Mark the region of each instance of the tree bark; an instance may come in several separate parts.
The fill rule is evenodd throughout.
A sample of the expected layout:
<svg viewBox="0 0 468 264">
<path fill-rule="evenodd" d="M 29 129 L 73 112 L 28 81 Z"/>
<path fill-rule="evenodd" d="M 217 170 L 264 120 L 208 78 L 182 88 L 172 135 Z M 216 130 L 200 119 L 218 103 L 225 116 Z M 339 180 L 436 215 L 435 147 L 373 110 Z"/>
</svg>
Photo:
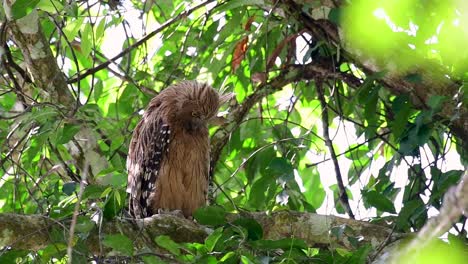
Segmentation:
<svg viewBox="0 0 468 264">
<path fill-rule="evenodd" d="M 322 247 L 331 246 L 345 248 L 351 250 L 354 246 L 349 238 L 354 237 L 361 237 L 359 244 L 370 243 L 374 249 L 400 238 L 401 234 L 394 234 L 391 228 L 365 222 L 333 216 L 327 216 L 310 213 L 305 213 L 282 211 L 269 214 L 263 212 L 251 213 L 247 215 L 255 220 L 263 227 L 263 239 L 274 240 L 293 237 L 305 241 L 309 246 Z M 100 229 L 96 226 L 90 233 L 87 242 L 88 250 L 98 255 L 102 246 L 100 242 L 102 237 L 106 234 L 115 234 L 120 233 L 125 235 L 133 241 L 135 247 L 140 248 L 144 246 L 154 247 L 154 238 L 160 235 L 167 235 L 177 242 L 194 242 L 203 243 L 205 238 L 211 233 L 211 229 L 184 218 L 169 214 L 162 214 L 142 219 L 134 220 L 119 218 L 103 223 Z M 59 230 L 63 235 L 64 242 L 68 237 L 69 219 L 61 221 L 38 215 L 0 214 L 0 247 L 8 246 L 14 249 L 39 250 L 53 243 L 51 233 L 53 229 Z M 341 235 L 333 235 L 330 231 L 334 228 L 343 228 L 345 225 L 348 229 Z M 240 216 L 239 215 L 228 215 L 228 221 L 233 221 Z"/>
<path fill-rule="evenodd" d="M 37 87 L 40 94 L 39 102 L 53 105 L 61 111 L 66 122 L 76 122 L 73 117 L 80 104 L 72 93 L 67 83 L 67 78 L 60 68 L 51 50 L 50 45 L 42 30 L 39 16 L 37 11 L 33 10 L 31 13 L 20 19 L 13 19 L 11 12 L 11 6 L 12 4 L 10 0 L 3 0 L 3 4 L 7 20 L 6 25 L 7 31 L 16 46 L 21 50 L 27 71 L 31 76 L 32 81 Z M 97 135 L 88 127 L 82 124 L 81 129 L 77 134 L 73 140 L 66 145 L 74 160 L 75 165 L 80 171 L 84 171 L 84 166 L 90 166 L 90 174 L 94 176 L 107 167 L 107 161 L 102 155 L 97 142 Z M 28 91 L 18 91 L 18 96 L 25 95 L 32 99 Z M 25 100 L 32 105 L 37 103 L 30 100 Z M 70 177 L 74 180 L 78 180 L 79 177 Z M 91 177 L 88 179 L 92 182 L 95 180 Z"/>
</svg>

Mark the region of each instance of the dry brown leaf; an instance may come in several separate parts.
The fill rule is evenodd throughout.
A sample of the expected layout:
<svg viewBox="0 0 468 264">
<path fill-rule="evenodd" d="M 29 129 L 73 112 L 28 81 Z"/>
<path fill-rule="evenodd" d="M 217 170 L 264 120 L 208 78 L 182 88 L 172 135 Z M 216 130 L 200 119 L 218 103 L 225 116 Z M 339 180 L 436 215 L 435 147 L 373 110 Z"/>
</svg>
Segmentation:
<svg viewBox="0 0 468 264">
<path fill-rule="evenodd" d="M 231 66 L 232 68 L 232 72 L 234 72 L 237 70 L 245 56 L 246 51 L 248 46 L 248 36 L 244 36 L 236 45 L 233 54 L 232 62 Z"/>
<path fill-rule="evenodd" d="M 248 36 L 244 36 L 236 45 L 233 54 L 232 65 L 231 63 L 232 68 L 232 72 L 234 72 L 237 70 L 245 56 L 248 46 Z M 245 31 L 250 31 L 251 26 L 255 18 L 255 16 L 251 16 L 247 21 L 244 26 Z"/>
</svg>

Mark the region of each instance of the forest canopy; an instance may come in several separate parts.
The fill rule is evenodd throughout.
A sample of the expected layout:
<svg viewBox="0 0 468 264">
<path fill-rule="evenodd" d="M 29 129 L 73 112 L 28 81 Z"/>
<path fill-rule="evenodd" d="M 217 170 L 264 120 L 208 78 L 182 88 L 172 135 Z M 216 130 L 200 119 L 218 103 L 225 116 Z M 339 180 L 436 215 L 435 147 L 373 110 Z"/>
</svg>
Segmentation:
<svg viewBox="0 0 468 264">
<path fill-rule="evenodd" d="M 468 6 L 464 1 L 268 0 L 185 1 L 83 0 L 2 0 L 0 11 L 0 263 L 304 263 L 456 263 L 463 263 L 467 256 L 468 166 L 468 88 Z M 220 110 L 225 121 L 210 128 L 213 187 L 210 193 L 210 205 L 199 209 L 191 220 L 164 213 L 141 220 L 131 219 L 127 213 L 127 177 L 126 162 L 130 138 L 149 101 L 162 90 L 183 80 L 206 82 L 222 93 L 232 92 L 236 96 Z"/>
</svg>

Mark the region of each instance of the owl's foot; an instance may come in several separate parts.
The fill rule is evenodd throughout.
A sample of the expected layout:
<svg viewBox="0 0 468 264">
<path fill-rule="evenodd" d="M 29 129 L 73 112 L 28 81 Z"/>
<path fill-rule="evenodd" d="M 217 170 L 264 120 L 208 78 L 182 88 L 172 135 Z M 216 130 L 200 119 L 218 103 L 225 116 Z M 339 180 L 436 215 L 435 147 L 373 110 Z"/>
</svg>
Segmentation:
<svg viewBox="0 0 468 264">
<path fill-rule="evenodd" d="M 157 214 L 168 214 L 183 218 L 185 218 L 185 217 L 182 211 L 180 210 L 175 210 L 165 209 L 159 208 L 157 212 Z"/>
</svg>

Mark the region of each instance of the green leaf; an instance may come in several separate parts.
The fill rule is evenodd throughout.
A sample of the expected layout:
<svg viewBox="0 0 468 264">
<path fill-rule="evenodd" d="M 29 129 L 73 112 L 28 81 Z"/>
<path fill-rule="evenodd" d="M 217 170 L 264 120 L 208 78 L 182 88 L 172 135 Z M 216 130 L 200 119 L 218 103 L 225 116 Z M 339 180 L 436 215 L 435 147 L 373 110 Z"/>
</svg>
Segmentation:
<svg viewBox="0 0 468 264">
<path fill-rule="evenodd" d="M 223 231 L 223 228 L 221 227 L 219 228 L 218 228 L 205 239 L 205 245 L 208 251 L 211 252 L 212 252 L 215 246 L 219 239 L 222 235 Z"/>
<path fill-rule="evenodd" d="M 166 262 L 162 261 L 159 257 L 151 255 L 147 255 L 149 256 L 141 256 L 141 258 L 145 264 L 166 264 Z"/>
<path fill-rule="evenodd" d="M 56 257 L 60 258 L 61 257 L 65 255 L 67 249 L 67 245 L 64 243 L 52 243 L 42 250 L 42 260 L 46 262 L 43 263 L 46 263 L 53 258 Z"/>
<path fill-rule="evenodd" d="M 22 259 L 26 258 L 29 253 L 29 251 L 23 250 L 10 250 L 6 251 L 3 251 L 1 255 L 0 253 L 0 263 L 20 263 L 22 262 L 18 262 L 17 259 Z"/>
<path fill-rule="evenodd" d="M 163 235 L 155 238 L 155 242 L 161 247 L 167 250 L 171 253 L 176 256 L 180 256 L 181 252 L 180 251 L 180 245 L 175 242 L 168 236 Z"/>
<path fill-rule="evenodd" d="M 248 183 L 252 183 L 258 174 L 261 168 L 262 169 L 266 168 L 271 160 L 276 156 L 276 154 L 273 148 L 268 148 L 259 152 L 248 161 L 245 167 Z M 244 140 L 245 143 L 246 139 L 245 136 L 241 134 L 241 136 Z"/>
<path fill-rule="evenodd" d="M 402 230 L 409 230 L 409 229 L 414 222 L 414 218 L 416 214 L 421 208 L 424 209 L 425 205 L 423 201 L 422 201 L 419 197 L 414 200 L 409 201 L 404 203 L 404 205 L 399 214 L 396 223 L 398 227 Z"/>
<path fill-rule="evenodd" d="M 57 144 L 63 144 L 67 143 L 80 131 L 81 127 L 77 125 L 71 124 L 66 124 L 62 127 L 64 128 L 59 133 L 57 141 Z"/>
<path fill-rule="evenodd" d="M 194 218 L 196 219 L 198 223 L 205 225 L 209 225 L 213 226 L 222 225 L 226 223 L 226 212 L 223 207 L 217 206 L 206 206 L 208 207 L 203 207 L 196 210 L 194 214 Z"/>
<path fill-rule="evenodd" d="M 378 96 L 380 88 L 380 86 L 378 85 L 372 88 L 367 95 L 367 98 L 365 99 L 364 108 L 364 116 L 368 122 L 368 126 L 375 129 L 378 125 L 377 123 L 378 119 L 377 111 L 378 105 Z"/>
<path fill-rule="evenodd" d="M 340 194 L 341 192 L 337 184 L 334 184 L 329 187 L 333 192 L 335 202 L 336 201 L 340 201 Z M 341 202 L 337 202 L 335 205 L 335 208 L 339 214 L 345 214 L 346 213 L 344 207 L 343 207 Z M 345 188 L 349 199 L 351 200 L 352 198 L 352 192 L 347 188 Z"/>
<path fill-rule="evenodd" d="M 336 25 L 340 25 L 340 21 L 343 11 L 343 9 L 341 8 L 335 8 L 331 9 L 328 15 L 328 19 Z"/>
<path fill-rule="evenodd" d="M 251 218 L 240 218 L 235 220 L 232 224 L 235 225 L 243 227 L 248 231 L 248 239 L 251 240 L 258 240 L 262 238 L 263 236 L 263 230 L 261 225 L 255 220 Z"/>
<path fill-rule="evenodd" d="M 407 75 L 403 78 L 409 82 L 418 84 L 422 82 L 422 76 L 420 74 L 414 73 L 412 73 Z"/>
<path fill-rule="evenodd" d="M 370 151 L 367 145 L 365 145 L 359 144 L 361 145 L 356 144 L 352 144 L 349 148 L 347 152 L 345 153 L 345 157 L 349 159 L 364 162 L 370 158 L 367 155 Z M 350 150 L 351 148 L 351 151 L 348 151 Z"/>
<path fill-rule="evenodd" d="M 133 254 L 133 243 L 127 236 L 120 234 L 114 234 L 110 235 L 105 235 L 103 242 L 104 245 L 127 256 L 132 256 Z"/>
<path fill-rule="evenodd" d="M 64 184 L 62 188 L 63 193 L 64 193 L 69 196 L 73 194 L 75 191 L 78 184 L 77 182 L 68 182 Z"/>
<path fill-rule="evenodd" d="M 38 7 L 37 8 L 52 14 L 56 14 L 61 11 L 62 11 L 64 7 L 63 6 L 59 1 L 55 0 L 40 0 L 36 7 Z"/>
<path fill-rule="evenodd" d="M 440 205 L 440 200 L 446 192 L 449 187 L 455 185 L 460 179 L 464 171 L 458 170 L 453 170 L 443 173 L 436 167 L 431 167 L 431 175 L 434 182 L 434 187 L 432 191 L 431 202 L 432 200 L 434 207 L 435 205 L 437 209 Z"/>
<path fill-rule="evenodd" d="M 3 110 L 7 111 L 11 110 L 14 105 L 15 105 L 17 98 L 16 94 L 15 94 L 11 92 L 9 93 L 4 93 L 1 95 L 0 96 L 0 109 Z"/>
<path fill-rule="evenodd" d="M 119 136 L 114 137 L 112 140 L 110 148 L 110 151 L 114 151 L 121 147 L 123 144 L 125 140 L 125 138 L 124 137 L 119 135 Z"/>
<path fill-rule="evenodd" d="M 82 54 L 84 57 L 88 57 L 92 49 L 93 43 L 93 30 L 90 23 L 86 23 L 81 33 L 81 50 Z"/>
<path fill-rule="evenodd" d="M 252 208 L 261 209 L 265 208 L 267 200 L 268 193 L 273 189 L 275 190 L 277 189 L 276 180 L 274 177 L 270 177 L 266 175 L 261 177 L 253 183 L 248 196 L 249 200 L 249 204 L 250 204 Z"/>
<path fill-rule="evenodd" d="M 50 217 L 55 219 L 64 218 L 72 215 L 74 211 L 74 205 L 69 205 L 64 207 L 58 206 L 52 206 L 52 208 L 50 210 Z"/>
<path fill-rule="evenodd" d="M 83 199 L 96 199 L 100 198 L 103 192 L 105 191 L 107 187 L 106 186 L 98 185 L 87 185 L 85 188 L 85 189 L 82 196 Z"/>
<path fill-rule="evenodd" d="M 442 96 L 434 95 L 430 97 L 427 104 L 433 111 L 433 113 L 435 113 L 439 112 L 442 107 L 443 103 L 447 100 L 447 97 L 446 96 Z"/>
<path fill-rule="evenodd" d="M 234 260 L 235 261 L 236 254 L 234 253 L 236 252 L 231 251 L 227 252 L 220 260 L 222 263 L 233 263 L 232 261 Z"/>
<path fill-rule="evenodd" d="M 121 196 L 118 190 L 113 190 L 108 197 L 104 207 L 104 212 L 103 214 L 106 219 L 109 220 L 113 219 L 123 208 L 123 204 L 121 201 Z"/>
<path fill-rule="evenodd" d="M 84 21 L 84 17 L 79 17 L 79 18 L 74 20 L 70 20 L 67 24 L 66 27 L 63 28 L 63 30 L 68 40 L 73 40 L 77 35 L 79 31 L 81 26 L 82 26 Z"/>
<path fill-rule="evenodd" d="M 205 255 L 201 257 L 202 258 L 197 259 L 197 263 L 206 264 L 215 264 L 219 263 L 215 257 L 213 256 Z"/>
<path fill-rule="evenodd" d="M 407 125 L 411 109 L 411 104 L 407 95 L 402 95 L 395 98 L 392 103 L 392 111 L 394 112 L 395 116 L 394 120 L 390 123 L 394 137 L 398 139 L 403 133 L 404 132 Z"/>
<path fill-rule="evenodd" d="M 88 233 L 95 227 L 95 223 L 88 217 L 84 216 L 78 216 L 76 226 L 76 231 L 80 233 Z"/>
<path fill-rule="evenodd" d="M 286 239 L 272 240 L 260 240 L 252 242 L 252 243 L 256 248 L 263 249 L 287 249 L 296 248 L 303 249 L 307 248 L 307 244 L 302 240 L 293 238 L 284 238 Z"/>
<path fill-rule="evenodd" d="M 237 0 L 235 1 L 229 1 L 217 8 L 217 12 L 222 12 L 244 6 L 260 5 L 261 6 L 265 4 L 265 1 L 263 0 Z"/>
<path fill-rule="evenodd" d="M 376 208 L 376 209 L 384 212 L 395 213 L 396 213 L 393 203 L 386 197 L 382 195 L 382 194 L 375 191 L 370 191 L 368 192 L 363 192 L 363 197 L 365 202 L 369 205 Z"/>
<path fill-rule="evenodd" d="M 294 169 L 288 160 L 284 158 L 276 157 L 271 160 L 266 168 L 262 172 L 263 177 L 273 177 L 279 179 L 285 180 L 285 181 L 294 179 Z"/>
<path fill-rule="evenodd" d="M 12 4 L 11 9 L 12 15 L 14 19 L 19 19 L 27 15 L 32 12 L 40 0 L 17 0 Z"/>
<path fill-rule="evenodd" d="M 96 103 L 98 102 L 102 94 L 103 90 L 103 84 L 102 80 L 98 80 L 94 86 L 94 99 Z"/>
<path fill-rule="evenodd" d="M 360 247 L 359 248 L 359 249 L 353 252 L 352 255 L 346 263 L 357 263 L 355 264 L 362 263 L 367 263 L 368 261 L 367 256 L 368 258 L 369 253 L 371 253 L 372 247 L 370 244 L 367 244 Z"/>
<path fill-rule="evenodd" d="M 95 35 L 95 40 L 96 42 L 100 42 L 103 39 L 104 35 L 104 31 L 106 28 L 106 19 L 101 19 L 97 27 L 96 26 Z"/>
<path fill-rule="evenodd" d="M 248 256 L 242 255 L 241 258 L 241 263 L 244 264 L 253 264 L 256 263 L 251 260 L 251 258 L 250 260 Z"/>
</svg>

